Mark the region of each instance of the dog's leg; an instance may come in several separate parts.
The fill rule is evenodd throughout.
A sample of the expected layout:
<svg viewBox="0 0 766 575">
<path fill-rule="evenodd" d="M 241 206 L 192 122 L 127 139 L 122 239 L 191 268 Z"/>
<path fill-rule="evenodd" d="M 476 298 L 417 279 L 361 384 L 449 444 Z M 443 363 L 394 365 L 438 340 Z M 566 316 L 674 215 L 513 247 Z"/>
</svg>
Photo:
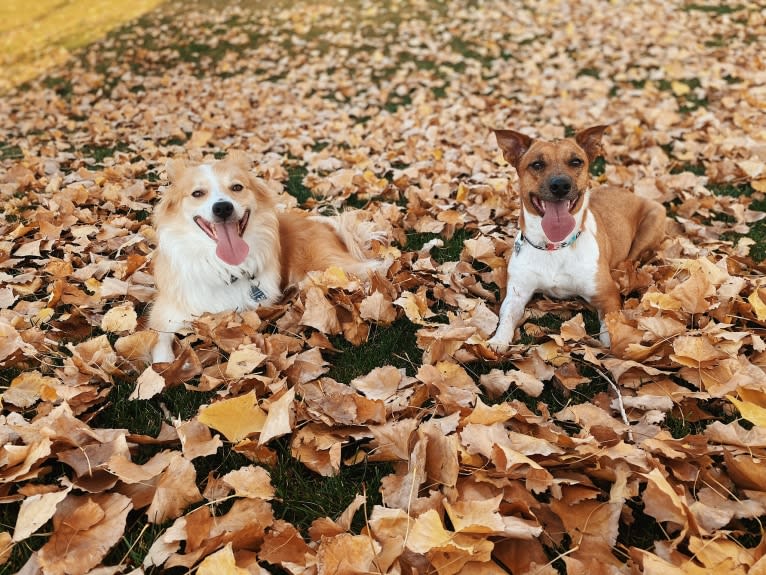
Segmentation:
<svg viewBox="0 0 766 575">
<path fill-rule="evenodd" d="M 644 215 L 638 228 L 627 258 L 628 260 L 637 261 L 644 252 L 659 245 L 661 242 L 665 233 L 666 215 L 664 207 L 658 204 L 652 204 Z"/>
<path fill-rule="evenodd" d="M 522 319 L 525 308 L 534 293 L 534 287 L 527 285 L 515 285 L 511 284 L 509 276 L 509 284 L 507 293 L 501 307 L 498 327 L 493 337 L 488 341 L 488 345 L 494 350 L 499 352 L 503 352 L 507 350 L 512 341 L 516 327 Z"/>
<path fill-rule="evenodd" d="M 598 294 L 589 300 L 592 305 L 597 308 L 600 322 L 600 328 L 599 341 L 606 347 L 611 348 L 611 338 L 605 322 L 605 318 L 608 313 L 614 311 L 619 311 L 622 305 L 622 301 L 617 286 L 610 277 L 607 285 L 603 285 Z"/>
<path fill-rule="evenodd" d="M 173 346 L 174 334 L 170 332 L 158 332 L 158 340 L 153 349 L 152 350 L 152 363 L 171 363 L 174 359 Z"/>
<path fill-rule="evenodd" d="M 152 351 L 152 363 L 168 363 L 173 361 L 175 357 L 173 351 L 173 343 L 176 331 L 185 326 L 187 322 L 182 313 L 176 306 L 169 302 L 158 299 L 152 309 L 149 323 L 149 327 L 158 333 L 158 340 Z"/>
</svg>

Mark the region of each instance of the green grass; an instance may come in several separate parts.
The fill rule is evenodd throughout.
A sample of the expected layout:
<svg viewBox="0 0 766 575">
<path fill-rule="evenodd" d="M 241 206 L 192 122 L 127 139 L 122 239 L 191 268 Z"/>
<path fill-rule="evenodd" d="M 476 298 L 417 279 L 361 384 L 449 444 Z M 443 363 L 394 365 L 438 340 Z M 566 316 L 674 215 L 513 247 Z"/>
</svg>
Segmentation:
<svg viewBox="0 0 766 575">
<path fill-rule="evenodd" d="M 23 153 L 20 147 L 14 144 L 0 143 L 0 161 L 5 160 L 18 160 L 23 158 Z"/>
<path fill-rule="evenodd" d="M 304 165 L 291 165 L 287 167 L 288 177 L 285 187 L 286 191 L 297 199 L 299 205 L 303 205 L 312 195 L 311 191 L 302 183 L 308 171 Z"/>
<path fill-rule="evenodd" d="M 756 242 L 750 248 L 750 257 L 755 261 L 760 262 L 766 259 L 766 220 L 761 220 L 753 223 L 746 234 L 740 234 L 733 232 L 728 232 L 722 235 L 722 239 L 736 243 L 741 237 L 748 237 Z M 749 184 L 711 184 L 707 187 L 717 195 L 736 197 L 751 197 L 755 192 Z M 758 211 L 766 211 L 766 198 L 761 197 L 751 202 L 750 209 Z"/>
<path fill-rule="evenodd" d="M 367 461 L 351 466 L 342 466 L 339 474 L 334 477 L 323 477 L 312 472 L 289 455 L 288 440 L 281 440 L 277 442 L 278 461 L 277 465 L 269 469 L 278 500 L 272 502 L 276 516 L 293 524 L 305 533 L 314 520 L 325 517 L 336 519 L 359 493 L 367 496 L 367 513 L 371 512 L 373 506 L 381 503 L 380 487 L 382 478 L 394 471 L 389 463 L 372 463 Z M 364 525 L 364 511 L 359 509 L 352 524 L 352 532 L 359 533 Z M 353 454 L 346 448 L 347 456 Z"/>
<path fill-rule="evenodd" d="M 354 346 L 348 342 L 341 336 L 335 336 L 331 338 L 333 344 L 340 352 L 328 358 L 332 366 L 327 375 L 337 381 L 348 384 L 354 378 L 367 374 L 374 368 L 389 365 L 399 368 L 405 368 L 410 376 L 415 374 L 415 366 L 420 364 L 422 352 L 416 346 L 416 332 L 418 327 L 405 318 L 400 318 L 387 327 L 372 325 L 370 329 L 370 334 L 367 342 L 359 346 Z"/>
<path fill-rule="evenodd" d="M 715 4 L 700 4 L 692 3 L 690 4 L 686 4 L 682 9 L 689 12 L 694 11 L 705 12 L 720 15 L 730 14 L 741 10 L 745 7 L 741 5 L 732 5 L 727 3 Z"/>
<path fill-rule="evenodd" d="M 112 157 L 118 152 L 129 152 L 130 150 L 129 145 L 119 142 L 112 146 L 86 145 L 80 148 L 79 151 L 87 160 L 92 160 L 95 165 L 102 166 L 105 159 Z"/>
<path fill-rule="evenodd" d="M 406 251 L 418 251 L 428 242 L 437 238 L 442 239 L 444 243 L 441 247 L 435 247 L 431 249 L 430 253 L 433 259 L 439 264 L 451 261 L 458 261 L 466 239 L 472 238 L 477 234 L 465 228 L 458 228 L 450 239 L 446 239 L 439 234 L 427 232 L 422 233 L 414 232 L 407 234 L 407 243 L 401 248 Z"/>
</svg>

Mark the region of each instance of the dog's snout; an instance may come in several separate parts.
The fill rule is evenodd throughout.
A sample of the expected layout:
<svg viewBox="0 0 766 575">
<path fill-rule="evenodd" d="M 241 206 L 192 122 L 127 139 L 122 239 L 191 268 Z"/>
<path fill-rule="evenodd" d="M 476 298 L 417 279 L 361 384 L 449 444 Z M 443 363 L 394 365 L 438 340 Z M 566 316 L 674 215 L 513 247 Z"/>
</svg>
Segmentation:
<svg viewBox="0 0 766 575">
<path fill-rule="evenodd" d="M 230 217 L 234 211 L 234 207 L 232 203 L 228 201 L 219 201 L 213 204 L 212 209 L 213 215 L 221 219 L 226 219 Z"/>
<path fill-rule="evenodd" d="M 571 179 L 565 176 L 553 176 L 549 182 L 549 189 L 552 194 L 557 197 L 563 197 L 570 193 L 572 187 L 572 183 Z"/>
</svg>

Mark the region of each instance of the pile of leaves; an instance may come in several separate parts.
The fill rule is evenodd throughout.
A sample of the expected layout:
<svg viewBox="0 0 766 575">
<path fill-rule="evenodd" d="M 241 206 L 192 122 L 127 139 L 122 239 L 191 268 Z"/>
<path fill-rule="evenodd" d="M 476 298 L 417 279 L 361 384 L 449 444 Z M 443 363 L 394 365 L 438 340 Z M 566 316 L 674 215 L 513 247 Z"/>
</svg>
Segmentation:
<svg viewBox="0 0 766 575">
<path fill-rule="evenodd" d="M 194 568 L 198 573 L 569 574 L 760 572 L 766 568 L 761 519 L 766 513 L 766 421 L 764 232 L 766 72 L 760 50 L 766 30 L 763 7 L 649 1 L 640 3 L 395 2 L 297 2 L 270 6 L 170 3 L 85 50 L 61 69 L 1 97 L 0 125 L 0 385 L 0 564 L 24 574 L 151 573 Z M 143 327 L 153 292 L 151 211 L 161 192 L 168 157 L 220 157 L 233 148 L 251 152 L 257 173 L 281 193 L 282 203 L 318 212 L 353 207 L 364 210 L 388 235 L 374 250 L 392 265 L 366 282 L 332 269 L 314 275 L 276 307 L 204 316 L 180 339 L 181 354 L 167 369 L 146 364 L 155 335 Z M 484 345 L 495 326 L 518 214 L 513 171 L 501 158 L 490 129 L 496 126 L 554 138 L 593 124 L 609 124 L 605 162 L 594 166 L 594 184 L 623 185 L 666 204 L 669 237 L 647 265 L 623 265 L 617 274 L 626 304 L 610 324 L 614 350 L 598 345 L 596 315 L 580 301 L 533 300 L 510 354 L 498 357 Z M 317 484 L 363 470 L 338 512 L 297 521 L 288 487 L 290 465 Z"/>
</svg>

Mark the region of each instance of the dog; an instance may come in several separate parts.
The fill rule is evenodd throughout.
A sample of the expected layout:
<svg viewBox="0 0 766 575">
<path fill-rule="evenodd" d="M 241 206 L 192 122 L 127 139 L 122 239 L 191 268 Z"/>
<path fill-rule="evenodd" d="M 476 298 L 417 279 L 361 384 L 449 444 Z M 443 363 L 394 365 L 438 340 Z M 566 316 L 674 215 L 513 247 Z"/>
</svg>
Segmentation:
<svg viewBox="0 0 766 575">
<path fill-rule="evenodd" d="M 276 198 L 263 182 L 250 174 L 250 161 L 242 152 L 231 152 L 225 159 L 206 163 L 189 163 L 179 160 L 168 161 L 167 171 L 170 182 L 153 214 L 158 243 L 153 263 L 157 295 L 150 312 L 148 325 L 160 336 L 152 350 L 152 363 L 173 361 L 174 333 L 205 312 L 240 311 L 277 303 L 286 287 L 301 282 L 310 271 L 336 266 L 347 272 L 363 277 L 369 272 L 381 268 L 382 261 L 365 258 L 364 245 L 381 236 L 349 211 L 332 217 L 310 215 L 297 211 L 278 212 Z"/>
<path fill-rule="evenodd" d="M 664 237 L 666 216 L 664 207 L 658 202 L 640 197 L 625 189 L 610 187 L 590 189 L 589 167 L 601 153 L 601 139 L 607 126 L 600 125 L 585 129 L 568 138 L 551 141 L 536 140 L 514 130 L 495 130 L 496 139 L 505 159 L 518 171 L 521 206 L 519 226 L 508 268 L 508 288 L 501 307 L 498 328 L 487 344 L 497 352 L 507 351 L 527 304 L 535 292 L 542 292 L 555 298 L 582 297 L 597 309 L 601 323 L 600 341 L 607 348 L 612 344 L 604 320 L 607 313 L 620 310 L 622 303 L 618 287 L 611 272 L 621 261 L 638 260 L 643 253 L 657 247 Z"/>
</svg>

